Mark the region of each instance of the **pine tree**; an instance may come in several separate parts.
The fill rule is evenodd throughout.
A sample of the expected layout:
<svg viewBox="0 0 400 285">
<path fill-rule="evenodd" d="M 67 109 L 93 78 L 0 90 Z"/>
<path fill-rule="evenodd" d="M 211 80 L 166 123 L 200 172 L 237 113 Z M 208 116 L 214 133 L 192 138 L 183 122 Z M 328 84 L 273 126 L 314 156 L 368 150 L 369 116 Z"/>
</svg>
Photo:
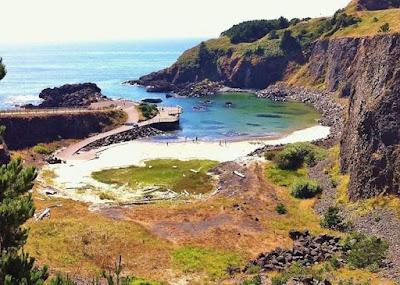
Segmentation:
<svg viewBox="0 0 400 285">
<path fill-rule="evenodd" d="M 22 225 L 33 216 L 35 210 L 32 197 L 29 191 L 33 188 L 33 183 L 37 175 L 36 171 L 33 167 L 24 168 L 21 159 L 16 159 L 5 165 L 0 165 L 0 285 L 41 285 L 48 276 L 47 268 L 40 269 L 34 266 L 35 259 L 23 252 L 23 247 L 27 240 L 28 234 L 28 230 Z M 0 126 L 0 136 L 4 136 L 5 128 Z M 0 75 L 4 67 L 1 63 L 0 70 Z"/>
</svg>

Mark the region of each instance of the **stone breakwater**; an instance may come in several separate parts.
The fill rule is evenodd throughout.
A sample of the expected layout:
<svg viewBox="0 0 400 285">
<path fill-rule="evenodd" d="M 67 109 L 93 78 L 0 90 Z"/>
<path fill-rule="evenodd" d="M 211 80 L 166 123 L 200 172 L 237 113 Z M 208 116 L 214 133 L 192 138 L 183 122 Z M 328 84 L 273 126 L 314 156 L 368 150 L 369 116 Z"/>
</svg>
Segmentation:
<svg viewBox="0 0 400 285">
<path fill-rule="evenodd" d="M 316 110 L 322 114 L 322 116 L 319 122 L 322 125 L 331 127 L 331 133 L 330 138 L 338 142 L 340 139 L 344 127 L 345 107 L 336 101 L 333 93 L 324 91 L 314 90 L 302 87 L 290 86 L 283 83 L 277 83 L 279 84 L 272 85 L 265 89 L 257 92 L 257 97 L 270 99 L 276 101 L 282 101 L 291 100 L 304 103 L 313 106 Z"/>
<path fill-rule="evenodd" d="M 310 235 L 308 231 L 301 232 L 297 231 L 291 231 L 289 234 L 290 238 L 294 241 L 294 245 L 292 249 L 288 250 L 280 248 L 276 248 L 270 252 L 260 254 L 257 258 L 249 263 L 244 270 L 244 272 L 254 266 L 260 266 L 263 271 L 278 271 L 283 270 L 295 262 L 302 264 L 303 266 L 310 267 L 313 265 L 326 260 L 342 250 L 340 243 L 340 238 L 324 234 L 317 236 Z"/>
<path fill-rule="evenodd" d="M 127 131 L 112 135 L 108 137 L 103 138 L 93 142 L 81 149 L 81 151 L 88 151 L 102 147 L 108 146 L 114 144 L 135 140 L 141 138 L 147 138 L 153 136 L 162 134 L 163 132 L 154 128 L 147 126 L 142 127 L 134 126 L 133 128 Z"/>
</svg>

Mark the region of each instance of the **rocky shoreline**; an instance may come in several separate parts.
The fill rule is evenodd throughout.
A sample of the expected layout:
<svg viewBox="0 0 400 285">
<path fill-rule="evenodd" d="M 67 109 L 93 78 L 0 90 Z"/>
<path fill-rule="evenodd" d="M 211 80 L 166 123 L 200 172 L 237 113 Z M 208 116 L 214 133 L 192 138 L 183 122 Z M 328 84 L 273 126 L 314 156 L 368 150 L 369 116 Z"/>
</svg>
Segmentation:
<svg viewBox="0 0 400 285">
<path fill-rule="evenodd" d="M 288 85 L 283 83 L 278 83 L 269 87 L 256 93 L 258 97 L 265 98 L 276 101 L 285 101 L 289 100 L 308 104 L 314 107 L 322 115 L 319 121 L 320 124 L 331 127 L 331 138 L 338 142 L 341 136 L 344 126 L 345 107 L 336 101 L 333 93 L 329 92 Z"/>
<path fill-rule="evenodd" d="M 135 140 L 141 138 L 147 138 L 153 136 L 162 134 L 163 132 L 154 128 L 147 126 L 142 127 L 134 126 L 133 128 L 127 131 L 106 137 L 89 144 L 79 151 L 88 151 L 115 144 Z"/>
</svg>

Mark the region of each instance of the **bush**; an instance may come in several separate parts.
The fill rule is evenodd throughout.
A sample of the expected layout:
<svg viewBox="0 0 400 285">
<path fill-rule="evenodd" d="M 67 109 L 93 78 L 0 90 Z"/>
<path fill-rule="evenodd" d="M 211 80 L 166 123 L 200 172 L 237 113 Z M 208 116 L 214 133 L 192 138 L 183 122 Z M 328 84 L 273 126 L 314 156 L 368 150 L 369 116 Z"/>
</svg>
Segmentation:
<svg viewBox="0 0 400 285">
<path fill-rule="evenodd" d="M 343 222 L 343 218 L 341 217 L 339 208 L 335 207 L 329 207 L 324 216 L 321 222 L 322 227 L 341 231 L 346 229 L 347 227 L 345 223 Z"/>
<path fill-rule="evenodd" d="M 285 205 L 281 203 L 278 203 L 276 207 L 276 212 L 281 215 L 283 215 L 287 213 L 287 210 Z"/>
<path fill-rule="evenodd" d="M 44 144 L 41 143 L 33 147 L 33 151 L 36 153 L 40 154 L 47 155 L 51 154 L 53 151 L 53 150 L 49 148 L 49 147 Z"/>
<path fill-rule="evenodd" d="M 305 162 L 309 166 L 315 166 L 316 162 L 323 159 L 326 155 L 326 151 L 312 144 L 308 143 L 296 143 L 287 145 L 275 158 L 277 164 L 279 168 L 283 169 L 287 169 L 294 170 L 300 168 Z"/>
<path fill-rule="evenodd" d="M 346 259 L 348 264 L 353 267 L 358 268 L 366 268 L 373 271 L 377 270 L 382 264 L 382 262 L 386 255 L 388 248 L 388 244 L 381 239 L 373 236 L 367 236 L 363 234 L 359 233 L 350 234 L 342 241 L 342 245 L 346 254 Z"/>
<path fill-rule="evenodd" d="M 379 32 L 382 33 L 386 33 L 390 31 L 390 25 L 387 23 L 386 23 L 380 27 Z"/>
<path fill-rule="evenodd" d="M 141 103 L 139 106 L 139 109 L 143 116 L 146 120 L 150 119 L 154 117 L 158 114 L 158 109 L 156 105 L 152 104 L 145 103 Z"/>
<path fill-rule="evenodd" d="M 290 31 L 285 31 L 282 37 L 280 45 L 281 50 L 288 56 L 296 56 L 302 53 L 302 49 L 301 45 L 297 39 L 292 36 Z"/>
<path fill-rule="evenodd" d="M 248 280 L 243 281 L 243 282 L 239 284 L 241 285 L 260 285 L 262 284 L 261 277 L 262 276 L 258 275 Z"/>
<path fill-rule="evenodd" d="M 59 273 L 57 273 L 56 277 L 51 280 L 50 279 L 49 285 L 75 285 L 77 284 L 73 281 L 67 276 L 65 277 Z"/>
<path fill-rule="evenodd" d="M 274 277 L 272 279 L 272 285 L 285 285 L 289 280 L 290 279 L 296 277 L 304 277 L 310 274 L 310 270 L 304 267 L 299 263 L 295 262 L 288 268 Z"/>
<path fill-rule="evenodd" d="M 296 181 L 292 186 L 291 189 L 291 195 L 296 198 L 303 199 L 307 199 L 312 198 L 321 193 L 322 192 L 322 188 L 318 185 L 316 181 L 305 179 L 304 179 Z"/>
</svg>

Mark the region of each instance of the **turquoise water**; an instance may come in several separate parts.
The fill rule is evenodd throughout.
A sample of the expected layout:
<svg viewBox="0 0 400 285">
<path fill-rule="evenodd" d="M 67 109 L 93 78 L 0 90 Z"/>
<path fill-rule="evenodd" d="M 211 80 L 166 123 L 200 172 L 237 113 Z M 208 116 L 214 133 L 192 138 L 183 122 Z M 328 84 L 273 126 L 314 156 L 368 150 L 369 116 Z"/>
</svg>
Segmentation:
<svg viewBox="0 0 400 285">
<path fill-rule="evenodd" d="M 157 97 L 163 99 L 162 105 L 180 105 L 185 109 L 181 119 L 181 129 L 162 139 L 181 139 L 186 138 L 213 139 L 236 138 L 240 136 L 255 136 L 276 135 L 290 130 L 303 128 L 315 124 L 318 115 L 311 107 L 297 103 L 279 103 L 257 98 L 250 94 L 227 94 L 211 98 L 198 99 L 166 98 L 164 93 L 146 93 L 141 87 L 122 85 L 121 82 L 164 68 L 172 64 L 184 50 L 200 42 L 197 38 L 189 40 L 149 41 L 55 45 L 7 46 L 0 47 L 0 55 L 7 66 L 8 74 L 0 83 L 0 108 L 13 108 L 17 105 L 39 102 L 38 95 L 42 89 L 61 85 L 67 83 L 94 82 L 100 87 L 105 95 L 114 98 L 123 98 L 137 100 Z M 210 105 L 201 102 L 207 99 L 211 100 Z M 226 107 L 227 101 L 232 103 L 231 109 Z"/>
</svg>

